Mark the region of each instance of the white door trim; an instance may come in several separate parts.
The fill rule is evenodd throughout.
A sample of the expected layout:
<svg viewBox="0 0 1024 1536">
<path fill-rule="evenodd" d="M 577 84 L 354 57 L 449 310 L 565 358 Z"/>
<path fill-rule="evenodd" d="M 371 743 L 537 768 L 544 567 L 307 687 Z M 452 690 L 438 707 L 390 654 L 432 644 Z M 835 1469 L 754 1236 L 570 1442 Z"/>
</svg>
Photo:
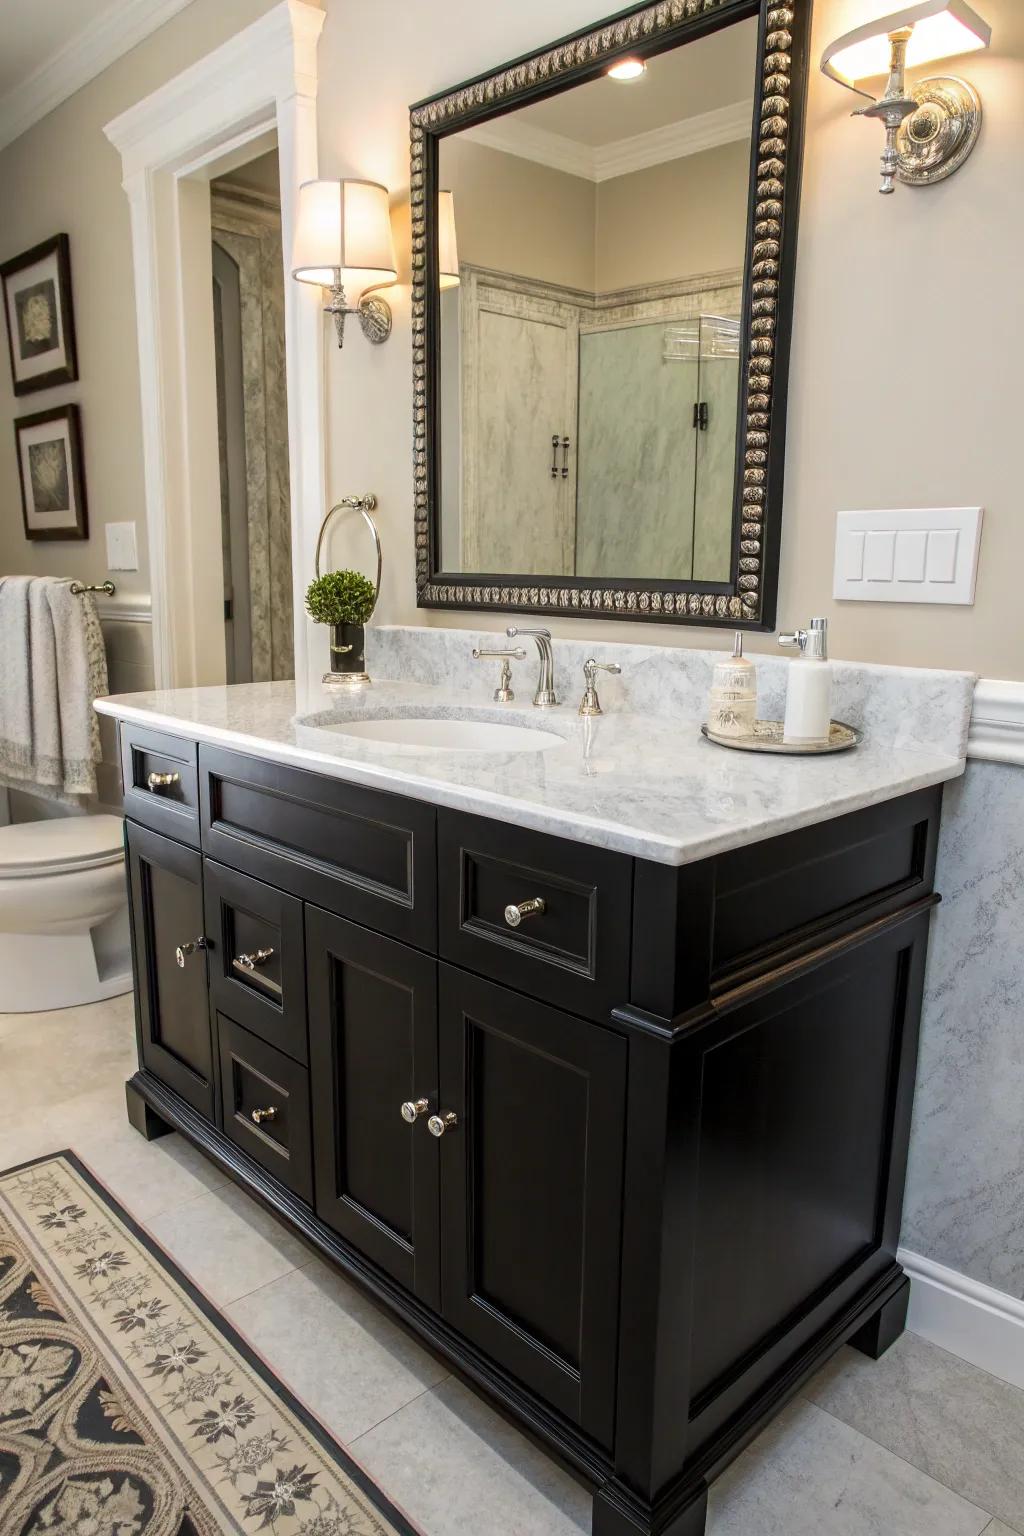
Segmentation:
<svg viewBox="0 0 1024 1536">
<path fill-rule="evenodd" d="M 285 310 L 293 570 L 296 580 L 304 567 L 305 530 L 319 528 L 325 490 L 321 299 L 315 288 L 292 282 L 289 269 L 299 184 L 317 176 L 317 44 L 325 13 L 302 0 L 283 0 L 257 21 L 105 126 L 106 135 L 121 155 L 123 184 L 130 202 L 136 296 L 147 524 L 151 575 L 154 670 L 157 687 L 183 686 L 207 679 L 207 659 L 196 651 L 197 618 L 212 578 L 194 553 L 197 532 L 211 507 L 209 442 L 199 441 L 212 427 L 197 405 L 195 380 L 190 397 L 188 311 L 191 277 L 183 260 L 183 223 L 188 221 L 180 182 L 242 144 L 276 130 L 280 165 L 282 237 L 285 268 Z M 295 677 L 306 677 L 308 632 L 300 593 L 295 604 Z"/>
</svg>

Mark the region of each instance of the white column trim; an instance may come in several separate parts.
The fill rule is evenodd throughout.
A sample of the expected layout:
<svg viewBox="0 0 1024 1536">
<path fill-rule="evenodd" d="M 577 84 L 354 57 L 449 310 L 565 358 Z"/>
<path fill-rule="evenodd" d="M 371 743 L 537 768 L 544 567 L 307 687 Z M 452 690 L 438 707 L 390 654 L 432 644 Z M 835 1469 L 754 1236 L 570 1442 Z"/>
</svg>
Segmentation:
<svg viewBox="0 0 1024 1536">
<path fill-rule="evenodd" d="M 970 728 L 967 754 L 970 759 L 1007 763 L 1024 766 L 1024 681 L 981 679 L 976 686 Z"/>
<path fill-rule="evenodd" d="M 908 1322 L 909 1329 L 953 1354 L 1018 1388 L 1024 1388 L 1024 1302 L 920 1255 L 901 1249 L 897 1256 L 912 1281 Z"/>
<path fill-rule="evenodd" d="M 260 19 L 105 126 L 105 133 L 121 155 L 123 183 L 130 202 L 136 298 L 146 504 L 151 576 L 154 670 L 157 687 L 190 685 L 201 675 L 204 659 L 196 654 L 196 598 L 190 560 L 194 526 L 210 488 L 198 481 L 204 458 L 190 452 L 190 431 L 188 347 L 179 199 L 179 180 L 245 140 L 276 130 L 280 163 L 293 564 L 296 591 L 294 640 L 296 678 L 308 674 L 308 627 L 299 589 L 324 508 L 325 476 L 321 300 L 315 290 L 290 279 L 290 262 L 299 183 L 317 177 L 317 44 L 325 13 L 304 0 L 282 0 Z"/>
</svg>

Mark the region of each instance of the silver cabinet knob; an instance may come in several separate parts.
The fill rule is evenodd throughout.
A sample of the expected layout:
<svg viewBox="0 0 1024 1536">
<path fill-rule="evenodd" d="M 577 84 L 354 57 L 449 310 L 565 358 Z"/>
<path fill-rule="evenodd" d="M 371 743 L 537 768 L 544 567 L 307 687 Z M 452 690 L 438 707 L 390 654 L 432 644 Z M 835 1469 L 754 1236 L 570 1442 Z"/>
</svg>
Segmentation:
<svg viewBox="0 0 1024 1536">
<path fill-rule="evenodd" d="M 233 964 L 238 967 L 247 971 L 252 971 L 272 958 L 274 951 L 273 947 L 264 947 L 250 953 L 244 953 L 234 958 Z"/>
<path fill-rule="evenodd" d="M 258 1126 L 264 1122 L 269 1122 L 275 1119 L 277 1115 L 277 1108 L 274 1106 L 255 1108 L 250 1112 L 250 1117 L 253 1123 Z"/>
<path fill-rule="evenodd" d="M 400 1112 L 404 1121 L 410 1124 L 414 1123 L 420 1115 L 426 1112 L 429 1107 L 429 1101 L 425 1098 L 420 1098 L 415 1101 L 406 1101 L 401 1105 Z"/>
<path fill-rule="evenodd" d="M 511 928 L 518 928 L 524 919 L 534 915 L 539 916 L 543 915 L 546 909 L 546 901 L 542 898 L 532 898 L 520 903 L 507 905 L 504 912 L 505 921 Z"/>
<path fill-rule="evenodd" d="M 180 782 L 180 774 L 176 772 L 161 773 L 157 772 L 150 772 L 147 777 L 146 784 L 151 793 L 156 793 L 173 785 Z"/>
<path fill-rule="evenodd" d="M 433 1137 L 439 1138 L 443 1136 L 447 1130 L 454 1128 L 458 1123 L 458 1118 L 455 1112 L 450 1111 L 442 1115 L 434 1115 L 429 1118 L 427 1125 L 428 1130 Z"/>
<path fill-rule="evenodd" d="M 200 937 L 177 947 L 175 952 L 177 967 L 184 969 L 186 958 L 197 952 L 207 949 L 207 941 L 204 937 Z"/>
</svg>

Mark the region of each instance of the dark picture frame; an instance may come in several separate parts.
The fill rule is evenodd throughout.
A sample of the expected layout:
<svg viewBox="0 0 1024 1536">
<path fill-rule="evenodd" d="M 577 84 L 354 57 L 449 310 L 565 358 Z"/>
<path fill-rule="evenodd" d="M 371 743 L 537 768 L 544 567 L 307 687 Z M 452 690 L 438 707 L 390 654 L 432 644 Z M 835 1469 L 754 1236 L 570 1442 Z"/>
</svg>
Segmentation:
<svg viewBox="0 0 1024 1536">
<path fill-rule="evenodd" d="M 63 232 L 0 264 L 0 279 L 14 395 L 20 396 L 78 380 L 78 369 L 70 267 L 70 245 L 68 235 Z"/>
<path fill-rule="evenodd" d="M 410 107 L 412 269 L 414 514 L 417 602 L 420 608 L 471 611 L 493 610 L 772 631 L 775 627 L 780 553 L 790 336 L 792 323 L 810 22 L 813 0 L 655 0 L 620 13 Z M 440 530 L 440 399 L 437 193 L 439 145 L 446 136 L 600 76 L 619 57 L 647 58 L 751 17 L 759 22 L 741 323 L 741 386 L 733 515 L 731 573 L 729 581 L 601 576 L 533 575 L 447 571 L 442 564 Z"/>
<path fill-rule="evenodd" d="M 25 535 L 28 540 L 83 540 L 88 538 L 88 520 L 80 412 L 77 404 L 67 404 L 15 419 L 14 426 Z M 49 434 L 44 429 L 51 426 L 57 428 Z"/>
</svg>

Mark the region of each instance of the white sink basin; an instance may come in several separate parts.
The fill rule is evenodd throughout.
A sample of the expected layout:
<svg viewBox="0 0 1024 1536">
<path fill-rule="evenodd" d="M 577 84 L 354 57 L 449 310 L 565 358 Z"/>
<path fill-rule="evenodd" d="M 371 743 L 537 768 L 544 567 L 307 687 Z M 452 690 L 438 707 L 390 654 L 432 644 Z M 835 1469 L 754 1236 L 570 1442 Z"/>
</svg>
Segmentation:
<svg viewBox="0 0 1024 1536">
<path fill-rule="evenodd" d="M 367 741 L 460 752 L 528 752 L 541 751 L 563 744 L 563 738 L 553 732 L 504 723 L 446 718 L 414 717 L 369 719 L 333 723 L 326 727 L 340 734 Z"/>
</svg>

